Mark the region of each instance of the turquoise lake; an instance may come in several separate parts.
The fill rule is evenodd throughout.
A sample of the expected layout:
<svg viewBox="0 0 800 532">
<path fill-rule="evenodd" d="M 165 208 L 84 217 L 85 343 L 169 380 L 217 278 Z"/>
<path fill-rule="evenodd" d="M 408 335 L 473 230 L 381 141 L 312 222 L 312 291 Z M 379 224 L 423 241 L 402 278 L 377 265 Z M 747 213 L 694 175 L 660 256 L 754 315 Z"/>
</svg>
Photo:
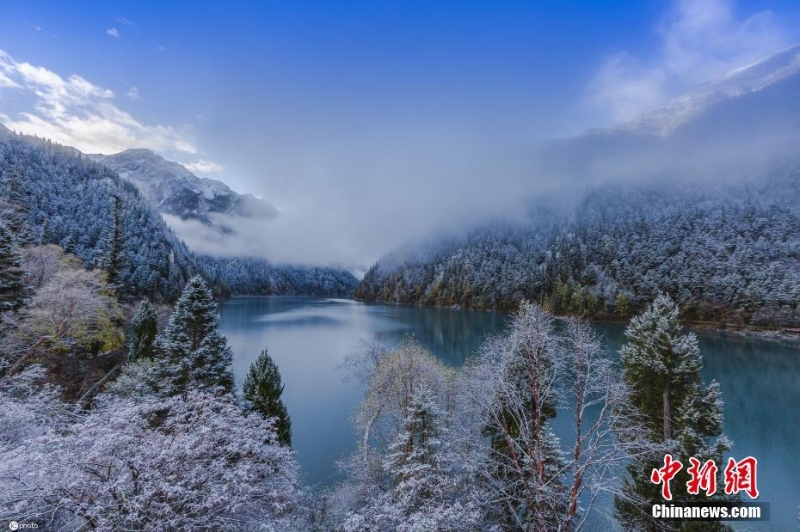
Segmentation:
<svg viewBox="0 0 800 532">
<path fill-rule="evenodd" d="M 363 342 L 377 336 L 396 341 L 412 333 L 422 344 L 444 362 L 459 367 L 490 334 L 502 331 L 508 316 L 501 313 L 365 304 L 349 300 L 302 297 L 244 297 L 227 300 L 221 306 L 221 327 L 234 351 L 234 370 L 239 386 L 250 365 L 266 346 L 279 367 L 285 386 L 283 397 L 292 419 L 292 440 L 309 485 L 325 488 L 337 480 L 336 462 L 354 450 L 356 438 L 350 423 L 351 412 L 361 399 L 362 386 L 342 365 L 346 357 L 359 352 Z M 800 349 L 797 345 L 704 332 L 698 335 L 704 359 L 703 379 L 720 381 L 725 403 L 725 433 L 735 442 L 731 455 L 738 459 L 751 455 L 758 459 L 759 500 L 770 503 L 771 521 L 736 526 L 736 530 L 796 530 L 800 489 Z M 613 358 L 623 342 L 623 327 L 618 325 L 596 324 Z M 558 417 L 553 428 L 560 430 Z"/>
</svg>

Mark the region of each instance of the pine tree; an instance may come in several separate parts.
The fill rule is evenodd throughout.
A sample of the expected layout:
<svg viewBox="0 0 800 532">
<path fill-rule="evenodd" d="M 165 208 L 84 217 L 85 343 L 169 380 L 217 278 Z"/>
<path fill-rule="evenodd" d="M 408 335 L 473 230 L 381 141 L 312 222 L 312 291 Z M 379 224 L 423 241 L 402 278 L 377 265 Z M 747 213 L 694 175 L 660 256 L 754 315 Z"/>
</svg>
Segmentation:
<svg viewBox="0 0 800 532">
<path fill-rule="evenodd" d="M 133 361 L 145 358 L 149 359 L 153 357 L 153 352 L 154 344 L 158 331 L 158 327 L 156 311 L 151 302 L 147 299 L 143 299 L 136 314 L 131 321 L 131 336 L 128 360 Z"/>
<path fill-rule="evenodd" d="M 278 441 L 283 445 L 291 446 L 291 420 L 281 397 L 284 387 L 278 368 L 265 348 L 257 359 L 251 366 L 248 374 L 245 379 L 243 387 L 243 396 L 253 410 L 259 413 L 265 418 L 275 417 Z"/>
<path fill-rule="evenodd" d="M 697 522 L 652 522 L 649 517 L 652 504 L 663 501 L 660 487 L 650 480 L 651 472 L 663 465 L 663 453 L 670 453 L 685 466 L 671 482 L 673 502 L 708 500 L 704 493 L 694 496 L 687 494 L 686 487 L 689 457 L 695 457 L 703 462 L 714 459 L 720 465 L 723 452 L 730 448 L 730 442 L 722 432 L 723 421 L 722 402 L 718 384 L 714 382 L 704 387 L 701 380 L 702 359 L 695 334 L 683 334 L 679 321 L 677 306 L 668 296 L 658 296 L 644 313 L 632 319 L 625 333 L 627 341 L 620 352 L 624 379 L 629 388 L 631 405 L 641 413 L 649 428 L 651 442 L 660 446 L 665 451 L 657 456 L 646 455 L 633 461 L 628 467 L 630 478 L 625 481 L 623 493 L 614 500 L 618 518 L 626 529 L 643 530 L 728 530 L 721 523 L 703 522 L 700 529 Z"/>
<path fill-rule="evenodd" d="M 4 222 L 0 219 L 0 312 L 19 309 L 25 298 L 24 272 L 21 266 L 21 261 L 14 235 Z"/>
<path fill-rule="evenodd" d="M 190 389 L 212 389 L 220 387 L 228 392 L 232 392 L 234 382 L 231 370 L 232 353 L 225 338 L 218 331 L 219 318 L 216 303 L 211 292 L 201 277 L 195 276 L 188 282 L 175 306 L 174 312 L 166 329 L 158 336 L 154 348 L 156 363 L 152 383 L 156 390 L 165 395 L 174 395 L 186 393 Z"/>
<path fill-rule="evenodd" d="M 122 267 L 123 251 L 123 244 L 120 207 L 121 205 L 121 199 L 118 195 L 114 195 L 113 222 L 107 242 L 107 255 L 105 259 L 104 267 L 107 273 L 108 284 L 115 287 L 119 286 Z"/>
<path fill-rule="evenodd" d="M 384 468 L 394 477 L 395 484 L 391 497 L 405 516 L 415 513 L 428 513 L 445 502 L 448 480 L 441 461 L 441 439 L 443 414 L 433 395 L 423 388 L 414 394 L 406 413 L 404 430 L 400 431 L 389 449 L 389 453 L 385 460 Z"/>
</svg>

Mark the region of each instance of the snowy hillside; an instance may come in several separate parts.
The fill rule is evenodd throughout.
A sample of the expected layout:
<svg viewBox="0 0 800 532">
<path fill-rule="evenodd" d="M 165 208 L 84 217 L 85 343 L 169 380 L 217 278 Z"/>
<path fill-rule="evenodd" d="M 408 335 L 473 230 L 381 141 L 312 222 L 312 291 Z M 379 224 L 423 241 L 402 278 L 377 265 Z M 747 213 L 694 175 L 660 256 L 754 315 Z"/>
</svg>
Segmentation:
<svg viewBox="0 0 800 532">
<path fill-rule="evenodd" d="M 214 214 L 263 219 L 268 219 L 278 215 L 278 210 L 271 204 L 250 194 L 240 195 L 233 191 L 223 182 L 197 176 L 180 164 L 170 161 L 147 149 L 131 149 L 112 155 L 95 155 L 91 158 L 113 169 L 123 178 L 133 183 L 159 212 L 180 217 L 182 219 L 194 219 L 209 224 L 215 223 L 224 225 L 224 218 L 212 218 Z"/>
<path fill-rule="evenodd" d="M 198 178 L 176 163 L 171 163 L 146 150 L 130 150 L 121 154 L 131 170 L 136 169 L 138 180 L 123 179 L 106 164 L 99 164 L 75 149 L 32 137 L 14 134 L 0 124 L 0 220 L 16 220 L 23 241 L 55 244 L 78 257 L 86 268 L 105 266 L 117 240 L 118 294 L 125 297 L 147 296 L 156 301 L 171 301 L 189 277 L 198 272 L 209 280 L 218 294 L 307 294 L 341 296 L 350 294 L 357 281 L 349 272 L 334 268 L 274 265 L 262 258 L 218 259 L 196 256 L 152 208 L 153 194 L 163 199 L 159 204 L 163 209 L 180 207 L 181 199 L 194 202 L 194 215 L 243 216 L 263 217 L 272 211 L 251 197 L 237 195 L 222 183 Z"/>
<path fill-rule="evenodd" d="M 361 299 L 415 304 L 514 309 L 525 299 L 538 301 L 554 312 L 602 317 L 626 317 L 642 308 L 662 292 L 674 297 L 686 319 L 742 325 L 798 327 L 800 318 L 800 149 L 800 47 L 794 47 L 753 65 L 738 69 L 635 122 L 537 146 L 533 151 L 530 179 L 553 185 L 549 196 L 530 197 L 530 220 L 482 226 L 461 241 L 391 254 L 369 270 L 355 294 Z M 543 205 L 559 206 L 560 216 L 545 218 Z"/>
</svg>

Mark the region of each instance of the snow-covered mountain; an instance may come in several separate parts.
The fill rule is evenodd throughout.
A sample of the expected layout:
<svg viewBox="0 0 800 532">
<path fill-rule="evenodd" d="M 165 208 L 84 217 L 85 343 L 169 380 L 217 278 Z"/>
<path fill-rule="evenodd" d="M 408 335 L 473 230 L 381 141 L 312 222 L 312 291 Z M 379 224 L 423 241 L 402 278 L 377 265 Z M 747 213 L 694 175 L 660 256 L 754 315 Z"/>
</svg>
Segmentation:
<svg viewBox="0 0 800 532">
<path fill-rule="evenodd" d="M 197 176 L 179 163 L 166 160 L 158 154 L 146 149 L 131 149 L 112 155 L 92 155 L 94 159 L 116 171 L 121 177 L 133 183 L 160 213 L 179 217 L 183 220 L 197 220 L 209 225 L 213 225 L 227 233 L 232 230 L 225 221 L 226 216 L 241 218 L 268 219 L 277 216 L 279 212 L 271 203 L 250 194 L 240 195 L 233 191 L 223 182 Z"/>
<path fill-rule="evenodd" d="M 699 87 L 665 106 L 634 121 L 612 127 L 591 130 L 575 137 L 545 142 L 533 147 L 531 155 L 531 175 L 556 189 L 568 181 L 575 193 L 610 182 L 637 182 L 682 178 L 705 181 L 720 178 L 747 179 L 770 172 L 774 166 L 800 165 L 800 62 L 800 46 L 795 46 L 754 64 L 737 69 L 717 80 Z M 573 194 L 575 200 L 581 194 Z"/>
<path fill-rule="evenodd" d="M 800 73 L 800 45 L 796 45 L 756 63 L 732 70 L 722 78 L 701 86 L 664 106 L 633 121 L 611 128 L 613 130 L 628 131 L 636 133 L 647 133 L 666 136 L 710 109 L 716 104 L 745 95 L 758 92 L 772 85 Z"/>
<path fill-rule="evenodd" d="M 408 304 L 514 309 L 522 299 L 539 301 L 556 312 L 623 318 L 665 292 L 679 302 L 684 319 L 775 327 L 800 327 L 800 263 L 800 47 L 794 47 L 757 63 L 736 70 L 631 123 L 536 145 L 530 155 L 530 220 L 483 224 L 459 241 L 442 240 L 412 249 L 401 249 L 380 260 L 367 273 L 354 294 L 359 299 Z"/>
</svg>

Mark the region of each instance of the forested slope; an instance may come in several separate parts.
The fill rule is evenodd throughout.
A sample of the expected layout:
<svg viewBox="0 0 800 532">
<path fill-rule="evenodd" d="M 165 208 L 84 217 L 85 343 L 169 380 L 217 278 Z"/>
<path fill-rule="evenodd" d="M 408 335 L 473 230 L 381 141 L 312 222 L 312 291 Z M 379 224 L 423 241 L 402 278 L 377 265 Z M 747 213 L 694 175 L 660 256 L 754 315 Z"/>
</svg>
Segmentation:
<svg viewBox="0 0 800 532">
<path fill-rule="evenodd" d="M 389 257 L 371 268 L 356 291 L 356 298 L 397 303 L 507 309 L 516 308 L 523 299 L 537 300 L 556 313 L 584 314 L 595 317 L 627 317 L 664 292 L 679 302 L 684 319 L 765 326 L 797 327 L 800 323 L 800 223 L 797 208 L 799 169 L 789 165 L 756 182 L 712 186 L 668 184 L 645 186 L 605 186 L 590 193 L 575 211 L 556 222 L 493 226 L 472 232 L 464 242 L 448 245 L 421 258 Z"/>
<path fill-rule="evenodd" d="M 198 263 L 214 289 L 218 293 L 228 295 L 293 295 L 350 296 L 359 282 L 352 274 L 344 270 L 321 267 L 310 267 L 285 265 L 277 266 L 263 259 L 252 257 L 218 258 L 203 255 L 197 257 Z"/>
<path fill-rule="evenodd" d="M 111 272 L 112 282 L 121 296 L 147 296 L 157 301 L 172 301 L 187 279 L 198 272 L 209 280 L 218 295 L 241 294 L 281 294 L 350 295 L 358 282 L 349 272 L 332 268 L 310 268 L 299 266 L 277 266 L 262 258 L 220 259 L 196 256 L 172 231 L 134 185 L 118 176 L 116 172 L 73 149 L 33 137 L 16 135 L 4 128 L 0 132 L 0 208 L 28 244 L 55 244 L 81 259 L 86 268 L 102 268 Z"/>
<path fill-rule="evenodd" d="M 112 260 L 118 270 L 116 284 L 121 294 L 146 295 L 158 300 L 172 300 L 186 279 L 198 270 L 190 251 L 172 233 L 158 215 L 154 213 L 133 185 L 124 181 L 113 171 L 88 159 L 75 150 L 31 137 L 0 133 L 0 197 L 7 213 L 13 212 L 30 243 L 56 244 L 81 259 L 87 268 L 105 266 Z"/>
</svg>

